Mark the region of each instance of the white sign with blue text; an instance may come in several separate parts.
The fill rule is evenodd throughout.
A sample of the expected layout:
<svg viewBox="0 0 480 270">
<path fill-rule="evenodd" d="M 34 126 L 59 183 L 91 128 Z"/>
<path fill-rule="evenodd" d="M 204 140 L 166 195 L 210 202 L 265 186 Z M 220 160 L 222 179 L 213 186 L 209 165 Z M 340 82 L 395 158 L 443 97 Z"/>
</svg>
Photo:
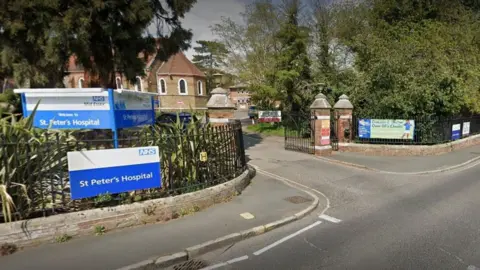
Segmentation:
<svg viewBox="0 0 480 270">
<path fill-rule="evenodd" d="M 37 93 L 25 93 L 24 109 L 25 116 L 31 115 L 38 102 L 37 110 L 35 114 L 33 125 L 39 128 L 64 129 L 107 129 L 111 127 L 110 106 L 108 99 L 108 92 L 99 90 L 96 91 L 80 93 L 62 92 L 45 93 L 40 91 Z"/>
<path fill-rule="evenodd" d="M 149 188 L 161 188 L 161 171 L 158 145 L 153 147 L 144 147 L 86 151 L 68 152 L 68 166 L 70 179 L 71 195 L 71 199 L 79 199 L 97 196 L 103 194 L 113 194 Z"/>
<path fill-rule="evenodd" d="M 22 105 L 25 116 L 30 116 L 38 103 L 38 105 L 33 122 L 34 126 L 38 128 L 63 129 L 110 129 L 115 130 L 121 128 L 126 128 L 153 124 L 155 116 L 154 107 L 154 98 L 157 94 L 120 89 L 84 88 L 79 89 L 75 88 L 53 88 L 49 89 L 15 89 L 15 93 L 22 94 Z"/>
</svg>

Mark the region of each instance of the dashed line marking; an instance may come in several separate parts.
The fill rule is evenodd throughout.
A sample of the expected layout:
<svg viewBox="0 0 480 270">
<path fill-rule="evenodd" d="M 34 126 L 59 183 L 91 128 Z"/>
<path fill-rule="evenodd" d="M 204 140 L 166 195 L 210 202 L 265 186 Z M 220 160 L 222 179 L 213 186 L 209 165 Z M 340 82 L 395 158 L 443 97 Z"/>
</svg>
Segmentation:
<svg viewBox="0 0 480 270">
<path fill-rule="evenodd" d="M 232 264 L 240 261 L 247 260 L 249 257 L 246 255 L 244 256 L 232 259 L 226 262 L 229 264 Z"/>
<path fill-rule="evenodd" d="M 220 263 L 203 268 L 200 270 L 210 270 L 222 267 L 224 267 L 231 264 L 245 260 L 247 260 L 249 258 L 246 254 L 245 256 L 238 257 L 230 260 L 229 261 Z"/>
<path fill-rule="evenodd" d="M 245 219 L 250 220 L 248 219 L 253 219 L 255 218 L 254 215 L 250 214 L 252 213 L 246 212 L 244 213 L 242 213 L 239 215 Z"/>
<path fill-rule="evenodd" d="M 319 218 L 330 222 L 335 223 L 337 224 L 341 222 L 342 220 L 329 216 L 325 214 L 323 214 L 319 216 Z"/>
<path fill-rule="evenodd" d="M 312 228 L 322 223 L 322 221 L 318 221 L 300 230 L 281 239 L 275 242 L 270 245 L 263 248 L 253 253 L 253 254 L 257 256 L 280 244 Z"/>
</svg>

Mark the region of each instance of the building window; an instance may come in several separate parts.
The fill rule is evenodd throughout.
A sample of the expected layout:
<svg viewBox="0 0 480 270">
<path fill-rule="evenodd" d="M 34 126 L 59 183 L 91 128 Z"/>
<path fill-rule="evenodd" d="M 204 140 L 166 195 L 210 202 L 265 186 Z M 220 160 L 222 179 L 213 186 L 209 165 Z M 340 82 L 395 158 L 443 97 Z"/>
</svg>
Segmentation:
<svg viewBox="0 0 480 270">
<path fill-rule="evenodd" d="M 122 82 L 120 77 L 116 77 L 116 85 L 117 89 L 123 89 L 123 87 Z"/>
<path fill-rule="evenodd" d="M 158 85 L 157 85 L 159 93 L 162 94 L 166 94 L 167 92 L 166 87 L 166 83 L 164 79 L 162 78 L 158 80 Z"/>
<path fill-rule="evenodd" d="M 142 91 L 143 93 L 143 87 L 142 80 L 140 76 L 136 76 L 135 81 L 135 90 L 138 91 Z"/>
<path fill-rule="evenodd" d="M 78 88 L 83 88 L 84 82 L 84 78 L 80 78 L 78 81 Z"/>
<path fill-rule="evenodd" d="M 198 95 L 203 95 L 203 88 L 202 81 L 198 81 L 197 84 L 198 91 Z"/>
<path fill-rule="evenodd" d="M 178 82 L 178 86 L 179 94 L 182 95 L 187 95 L 188 93 L 187 83 L 184 79 L 180 79 Z"/>
</svg>

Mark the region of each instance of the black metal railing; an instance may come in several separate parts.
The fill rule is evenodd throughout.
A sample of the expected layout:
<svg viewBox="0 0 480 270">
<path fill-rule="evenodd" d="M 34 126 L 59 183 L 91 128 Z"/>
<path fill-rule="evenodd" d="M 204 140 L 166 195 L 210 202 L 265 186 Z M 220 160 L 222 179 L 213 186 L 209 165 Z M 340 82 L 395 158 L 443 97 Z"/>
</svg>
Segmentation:
<svg viewBox="0 0 480 270">
<path fill-rule="evenodd" d="M 300 114 L 286 113 L 282 115 L 282 125 L 284 126 L 285 138 L 285 143 L 284 145 L 286 150 L 296 151 L 313 154 L 315 153 L 315 125 L 315 121 L 312 121 L 312 116 L 310 113 L 306 114 Z"/>
<path fill-rule="evenodd" d="M 464 117 L 419 117 L 409 118 L 410 120 L 414 120 L 414 127 L 407 136 L 396 138 L 363 138 L 360 136 L 362 132 L 359 129 L 359 120 L 364 119 L 383 119 L 379 117 L 366 117 L 355 115 L 352 120 L 353 136 L 354 143 L 375 144 L 386 144 L 409 145 L 431 145 L 444 143 L 474 135 L 480 134 L 480 115 L 476 115 Z M 452 133 L 452 127 L 458 128 L 459 137 L 455 138 Z"/>
<path fill-rule="evenodd" d="M 240 175 L 247 168 L 240 121 L 226 125 L 188 128 L 184 130 L 173 130 L 166 126 L 158 126 L 129 130 L 122 130 L 119 135 L 119 147 L 158 146 L 160 150 L 162 187 L 117 194 L 105 194 L 92 198 L 71 201 L 67 157 L 67 153 L 71 151 L 103 149 L 113 149 L 112 133 L 107 131 L 70 132 L 51 132 L 23 139 L 16 139 L 0 137 L 0 159 L 2 166 L 0 183 L 6 188 L 2 198 L 12 198 L 7 202 L 13 210 L 10 214 L 13 220 L 19 220 L 54 214 L 129 203 L 151 199 L 177 195 L 198 190 L 230 180 Z M 0 213 L 0 222 L 4 221 L 5 216 Z M 0 200 L 0 208 L 4 207 Z"/>
</svg>

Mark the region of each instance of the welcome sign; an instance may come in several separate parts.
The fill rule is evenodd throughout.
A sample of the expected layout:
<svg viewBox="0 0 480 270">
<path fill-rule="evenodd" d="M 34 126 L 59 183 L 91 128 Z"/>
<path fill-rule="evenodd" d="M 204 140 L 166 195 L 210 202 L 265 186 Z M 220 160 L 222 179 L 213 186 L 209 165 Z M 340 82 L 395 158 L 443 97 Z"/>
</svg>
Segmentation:
<svg viewBox="0 0 480 270">
<path fill-rule="evenodd" d="M 80 89 L 74 88 L 50 88 L 48 89 L 15 89 L 14 92 L 21 94 L 22 100 L 23 112 L 26 118 L 33 113 L 34 108 L 38 105 L 33 122 L 34 126 L 38 128 L 63 129 L 110 129 L 115 130 L 119 128 L 126 128 L 154 124 L 155 114 L 154 110 L 156 94 L 151 93 L 120 89 L 84 88 Z"/>
<path fill-rule="evenodd" d="M 413 140 L 415 125 L 415 120 L 404 120 L 382 119 L 358 119 L 358 133 L 360 138 L 371 138 L 394 139 L 398 139 Z"/>
<path fill-rule="evenodd" d="M 90 91 L 81 92 L 53 91 L 50 94 L 43 91 L 25 93 L 22 96 L 25 118 L 29 116 L 33 113 L 34 108 L 38 104 L 33 123 L 34 126 L 40 128 L 65 129 L 107 129 L 111 127 L 112 123 L 110 115 L 110 111 L 111 107 L 108 100 L 108 92 L 100 89 L 89 89 Z"/>
<path fill-rule="evenodd" d="M 117 149 L 82 151 L 68 152 L 67 157 L 70 180 L 71 194 L 72 199 L 79 199 L 97 196 L 103 194 L 113 194 L 149 188 L 161 188 L 161 171 L 159 153 L 159 149 L 156 145 L 155 147 L 144 147 Z"/>
</svg>

